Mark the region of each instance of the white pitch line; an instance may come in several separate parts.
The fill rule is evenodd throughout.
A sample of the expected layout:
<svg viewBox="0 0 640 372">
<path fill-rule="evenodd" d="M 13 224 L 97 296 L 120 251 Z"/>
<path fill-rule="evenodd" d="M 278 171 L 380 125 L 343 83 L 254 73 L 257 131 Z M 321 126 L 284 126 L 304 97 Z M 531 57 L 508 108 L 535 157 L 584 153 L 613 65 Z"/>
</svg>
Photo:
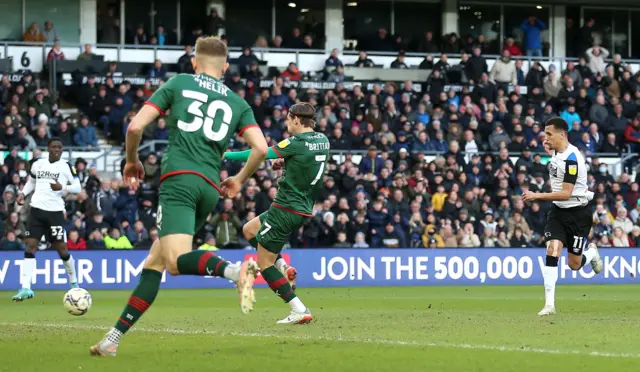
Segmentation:
<svg viewBox="0 0 640 372">
<path fill-rule="evenodd" d="M 167 328 L 157 329 L 138 327 L 131 330 L 135 332 L 179 334 L 188 335 L 212 335 L 257 338 L 273 338 L 289 340 L 303 340 L 310 341 L 319 340 L 323 341 L 344 342 L 363 343 L 396 346 L 418 346 L 432 348 L 447 348 L 460 349 L 483 350 L 506 352 L 517 352 L 562 355 L 577 355 L 614 358 L 625 358 L 640 359 L 640 354 L 634 353 L 620 353 L 593 351 L 535 348 L 524 346 L 520 347 L 474 344 L 458 344 L 397 340 L 370 338 L 366 338 L 318 336 L 290 335 L 248 332 L 224 331 L 215 331 L 205 330 L 199 331 Z M 62 329 L 95 330 L 107 331 L 111 327 L 70 324 L 24 322 L 0 322 L 0 326 L 39 327 Z"/>
</svg>

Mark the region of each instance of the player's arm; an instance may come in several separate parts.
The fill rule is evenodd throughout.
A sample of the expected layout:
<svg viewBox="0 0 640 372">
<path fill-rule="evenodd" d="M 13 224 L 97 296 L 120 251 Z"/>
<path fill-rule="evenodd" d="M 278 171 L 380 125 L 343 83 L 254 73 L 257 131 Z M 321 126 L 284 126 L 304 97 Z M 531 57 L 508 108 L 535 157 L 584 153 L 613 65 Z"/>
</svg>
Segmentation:
<svg viewBox="0 0 640 372">
<path fill-rule="evenodd" d="M 68 185 L 64 186 L 64 191 L 71 193 L 77 194 L 78 192 L 79 194 L 82 189 L 82 188 L 76 169 L 71 164 L 67 163 L 69 167 L 69 171 L 70 173 L 68 176 L 69 180 Z"/>
<path fill-rule="evenodd" d="M 251 127 L 244 130 L 244 131 L 242 136 L 251 148 L 249 155 L 244 166 L 236 176 L 242 184 L 243 183 L 254 174 L 266 157 L 268 150 L 267 144 L 261 130 L 257 127 Z"/>
<path fill-rule="evenodd" d="M 527 192 L 524 196 L 525 200 L 560 201 L 565 201 L 570 199 L 577 179 L 578 171 L 578 165 L 576 160 L 565 160 L 565 171 L 561 191 L 548 193 L 533 193 Z M 533 195 L 533 198 L 530 196 Z"/>
<path fill-rule="evenodd" d="M 156 120 L 161 116 L 161 113 L 155 104 L 145 104 L 139 112 L 135 116 L 127 129 L 125 144 L 126 148 L 126 159 L 127 163 L 134 163 L 138 161 L 138 150 L 144 129 L 150 124 Z"/>
<path fill-rule="evenodd" d="M 37 159 L 32 159 L 29 163 L 29 174 L 26 181 L 25 185 L 22 190 L 18 192 L 19 201 L 21 202 L 25 197 L 29 195 L 35 190 L 36 182 L 36 177 L 34 168 L 36 163 Z"/>
<path fill-rule="evenodd" d="M 226 152 L 223 157 L 228 160 L 239 161 L 247 161 L 252 151 L 253 150 L 246 150 L 244 151 L 230 152 Z M 269 160 L 270 159 L 277 159 L 281 157 L 274 151 L 273 147 L 269 147 L 267 151 L 265 159 Z"/>
<path fill-rule="evenodd" d="M 20 196 L 21 194 L 24 198 L 25 197 L 32 193 L 35 189 L 36 181 L 35 177 L 29 175 L 23 188 L 19 193 Z"/>
<path fill-rule="evenodd" d="M 126 152 L 126 162 L 131 164 L 139 161 L 138 156 L 138 149 L 144 129 L 164 114 L 166 110 L 170 108 L 172 100 L 173 94 L 172 88 L 174 85 L 175 78 L 172 78 L 158 89 L 149 99 L 135 116 L 127 129 L 125 142 Z"/>
</svg>

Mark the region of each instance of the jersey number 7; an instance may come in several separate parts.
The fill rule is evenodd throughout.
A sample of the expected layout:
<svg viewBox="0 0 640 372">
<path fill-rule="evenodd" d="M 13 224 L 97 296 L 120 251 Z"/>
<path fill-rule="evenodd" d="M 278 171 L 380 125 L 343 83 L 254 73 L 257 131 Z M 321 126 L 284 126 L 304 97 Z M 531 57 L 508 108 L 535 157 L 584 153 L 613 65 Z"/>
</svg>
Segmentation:
<svg viewBox="0 0 640 372">
<path fill-rule="evenodd" d="M 207 107 L 206 117 L 201 108 L 203 104 L 207 104 L 208 96 L 203 93 L 190 90 L 182 90 L 182 96 L 186 98 L 193 99 L 192 103 L 188 107 L 187 112 L 194 115 L 194 119 L 189 123 L 179 120 L 177 126 L 182 130 L 188 132 L 195 132 L 202 128 L 205 136 L 212 141 L 222 141 L 227 135 L 232 118 L 233 113 L 231 108 L 226 102 L 219 100 L 212 101 Z M 214 119 L 218 110 L 223 110 L 223 116 L 222 122 L 218 131 L 213 131 Z"/>
<path fill-rule="evenodd" d="M 315 157 L 315 161 L 321 163 L 317 174 L 315 178 L 311 183 L 311 185 L 315 185 L 320 179 L 323 176 L 324 172 L 325 163 L 326 159 L 326 155 L 316 155 Z"/>
</svg>

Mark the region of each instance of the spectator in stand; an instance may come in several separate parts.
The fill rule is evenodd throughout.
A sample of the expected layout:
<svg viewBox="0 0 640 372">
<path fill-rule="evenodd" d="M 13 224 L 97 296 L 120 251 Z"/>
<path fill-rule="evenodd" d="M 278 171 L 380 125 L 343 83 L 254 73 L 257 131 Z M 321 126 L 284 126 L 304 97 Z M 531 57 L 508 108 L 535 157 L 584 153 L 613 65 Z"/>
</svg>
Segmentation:
<svg viewBox="0 0 640 372">
<path fill-rule="evenodd" d="M 588 58 L 588 64 L 589 68 L 594 75 L 604 72 L 606 65 L 605 60 L 610 54 L 608 50 L 600 46 L 596 45 L 586 50 L 585 52 Z"/>
<path fill-rule="evenodd" d="M 473 224 L 467 223 L 463 228 L 459 230 L 458 237 L 458 246 L 462 248 L 475 248 L 480 247 L 481 243 L 479 238 L 477 234 L 475 234 Z"/>
<path fill-rule="evenodd" d="M 74 229 L 70 230 L 68 234 L 67 247 L 70 250 L 86 250 L 87 246 L 86 242 L 83 237 L 81 237 L 78 231 Z"/>
<path fill-rule="evenodd" d="M 108 235 L 104 237 L 104 242 L 107 249 L 132 249 L 133 247 L 130 241 L 125 235 L 121 235 L 120 229 L 116 227 L 111 228 Z"/>
<path fill-rule="evenodd" d="M 57 33 L 57 32 L 54 27 L 53 22 L 49 20 L 47 20 L 46 22 L 45 20 L 43 34 L 49 43 L 54 42 L 59 40 Z"/>
<path fill-rule="evenodd" d="M 391 63 L 390 68 L 395 69 L 407 69 L 409 68 L 407 64 L 405 62 L 405 55 L 404 51 L 400 51 L 397 56 L 396 60 L 395 60 Z"/>
<path fill-rule="evenodd" d="M 427 31 L 424 38 L 420 43 L 418 47 L 418 52 L 425 53 L 438 53 L 439 49 L 438 44 L 434 41 L 433 36 L 433 32 L 429 31 Z"/>
<path fill-rule="evenodd" d="M 329 56 L 325 62 L 325 68 L 330 69 L 335 68 L 339 66 L 343 66 L 343 65 L 342 61 L 338 58 L 339 50 L 335 47 L 331 52 L 330 56 Z"/>
<path fill-rule="evenodd" d="M 570 133 L 574 128 L 574 123 L 577 123 L 579 130 L 579 126 L 582 121 L 578 113 L 576 113 L 575 109 L 575 105 L 571 104 L 569 104 L 565 110 L 561 113 L 560 117 L 568 124 Z"/>
<path fill-rule="evenodd" d="M 603 132 L 615 134 L 618 145 L 624 143 L 624 134 L 630 122 L 627 118 L 623 116 L 622 111 L 622 105 L 618 103 L 614 106 L 614 110 L 613 114 L 608 114 L 606 122 L 603 128 Z"/>
<path fill-rule="evenodd" d="M 292 63 L 289 63 L 288 67 L 285 71 L 281 73 L 281 77 L 285 79 L 286 80 L 292 81 L 296 81 L 301 80 L 302 76 L 302 74 L 299 70 L 297 66 L 294 62 L 290 62 Z"/>
<path fill-rule="evenodd" d="M 17 238 L 15 232 L 11 231 L 6 231 L 5 236 L 0 243 L 0 251 L 19 250 L 24 250 L 24 243 L 21 243 Z"/>
<path fill-rule="evenodd" d="M 96 131 L 94 126 L 89 124 L 89 119 L 87 115 L 83 115 L 80 121 L 80 125 L 76 129 L 76 133 L 74 136 L 74 142 L 76 146 L 92 148 L 98 146 L 98 139 Z"/>
<path fill-rule="evenodd" d="M 216 9 L 212 8 L 206 22 L 205 29 L 205 34 L 209 36 L 219 36 L 219 30 L 224 27 L 224 18 L 220 17 Z"/>
<path fill-rule="evenodd" d="M 359 53 L 359 54 L 358 58 L 354 64 L 354 66 L 359 67 L 364 67 L 366 68 L 371 67 L 375 67 L 375 66 L 374 62 L 370 59 L 368 57 L 366 51 L 362 50 Z"/>
<path fill-rule="evenodd" d="M 163 25 L 158 25 L 156 28 L 156 32 L 154 36 L 155 37 L 157 41 L 157 45 L 163 46 L 172 44 L 170 40 L 169 34 L 165 31 L 165 29 Z"/>
<path fill-rule="evenodd" d="M 617 214 L 612 224 L 614 229 L 619 228 L 626 234 L 630 234 L 633 228 L 633 222 L 629 219 L 627 209 L 623 207 L 617 210 Z"/>
<path fill-rule="evenodd" d="M 523 56 L 522 52 L 518 46 L 513 38 L 507 38 L 503 48 L 503 51 L 507 51 L 509 52 L 511 56 Z"/>
<path fill-rule="evenodd" d="M 192 58 L 194 57 L 193 50 L 193 46 L 189 45 L 184 46 L 185 54 L 181 56 L 178 60 L 178 69 L 180 73 L 186 73 L 193 74 L 194 72 L 192 62 Z"/>
<path fill-rule="evenodd" d="M 290 36 L 286 37 L 283 42 L 283 47 L 297 49 L 305 49 L 306 47 L 303 41 L 300 28 L 296 27 L 294 27 L 291 32 Z"/>
<path fill-rule="evenodd" d="M 39 29 L 38 23 L 34 22 L 32 22 L 28 29 L 25 32 L 23 36 L 23 41 L 28 42 L 46 42 L 47 40 L 45 36 Z"/>
<path fill-rule="evenodd" d="M 481 54 L 481 48 L 474 46 L 472 55 L 469 59 L 465 67 L 465 71 L 467 75 L 467 78 L 474 82 L 479 82 L 482 74 L 487 72 L 488 70 L 487 64 L 485 58 Z"/>
<path fill-rule="evenodd" d="M 65 60 L 64 52 L 62 51 L 60 43 L 58 40 L 56 40 L 53 47 L 49 52 L 47 56 L 47 62 L 49 62 L 52 60 Z"/>
<path fill-rule="evenodd" d="M 144 25 L 140 24 L 136 29 L 133 37 L 132 44 L 140 45 L 149 44 L 149 40 L 144 30 Z"/>
<path fill-rule="evenodd" d="M 618 227 L 614 227 L 613 232 L 612 238 L 611 239 L 611 243 L 613 247 L 630 247 L 628 235 L 624 232 L 622 228 Z"/>
<path fill-rule="evenodd" d="M 166 69 L 163 65 L 161 60 L 157 59 L 156 59 L 152 68 L 150 69 L 148 74 L 149 78 L 165 78 L 167 73 Z"/>
<path fill-rule="evenodd" d="M 303 39 L 303 44 L 304 44 L 303 48 L 306 49 L 313 49 L 314 47 L 313 43 L 313 39 L 311 35 L 305 35 Z"/>
<path fill-rule="evenodd" d="M 635 154 L 637 160 L 637 154 L 640 153 L 640 114 L 634 117 L 633 119 L 627 126 L 624 133 L 624 141 L 629 145 L 631 149 L 630 153 Z"/>
<path fill-rule="evenodd" d="M 490 77 L 490 81 L 495 84 L 500 88 L 503 88 L 507 93 L 509 85 L 517 85 L 517 76 L 516 71 L 515 64 L 511 58 L 510 53 L 506 50 L 502 52 L 502 57 L 497 60 L 494 64 L 491 70 Z"/>
<path fill-rule="evenodd" d="M 338 82 L 343 82 L 345 79 L 344 70 L 343 66 L 340 65 L 336 67 L 334 71 L 330 73 L 327 79 L 327 81 Z"/>
<path fill-rule="evenodd" d="M 254 54 L 253 53 L 250 47 L 244 47 L 242 51 L 242 53 L 237 59 L 237 64 L 242 68 L 246 68 L 255 62 L 259 62 L 259 58 Z"/>
<path fill-rule="evenodd" d="M 271 42 L 270 45 L 273 48 L 282 48 L 283 46 L 283 39 L 281 35 L 276 35 Z"/>
<path fill-rule="evenodd" d="M 536 57 L 542 57 L 542 43 L 541 32 L 547 27 L 544 23 L 534 16 L 530 16 L 529 18 L 523 21 L 520 27 L 524 32 L 524 44 L 526 55 Z"/>
<path fill-rule="evenodd" d="M 89 61 L 93 60 L 98 56 L 92 52 L 92 45 L 90 44 L 85 44 L 83 54 L 82 52 L 79 56 L 78 54 L 77 60 L 82 61 Z"/>
<path fill-rule="evenodd" d="M 595 103 L 591 107 L 589 111 L 589 117 L 590 121 L 598 125 L 599 128 L 602 128 L 606 126 L 609 111 L 605 104 L 605 97 L 603 94 L 599 94 L 596 96 Z"/>
</svg>

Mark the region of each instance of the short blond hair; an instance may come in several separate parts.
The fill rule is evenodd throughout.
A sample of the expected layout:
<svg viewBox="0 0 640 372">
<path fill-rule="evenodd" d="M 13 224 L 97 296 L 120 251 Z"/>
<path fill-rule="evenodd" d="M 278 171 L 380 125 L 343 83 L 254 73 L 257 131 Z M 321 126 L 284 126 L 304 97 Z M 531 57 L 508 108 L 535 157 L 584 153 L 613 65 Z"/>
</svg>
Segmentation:
<svg viewBox="0 0 640 372">
<path fill-rule="evenodd" d="M 218 37 L 211 36 L 209 37 L 202 37 L 197 39 L 195 47 L 195 53 L 197 59 L 202 61 L 202 58 L 211 58 L 220 59 L 225 62 L 228 55 L 228 49 L 225 43 Z"/>
</svg>

